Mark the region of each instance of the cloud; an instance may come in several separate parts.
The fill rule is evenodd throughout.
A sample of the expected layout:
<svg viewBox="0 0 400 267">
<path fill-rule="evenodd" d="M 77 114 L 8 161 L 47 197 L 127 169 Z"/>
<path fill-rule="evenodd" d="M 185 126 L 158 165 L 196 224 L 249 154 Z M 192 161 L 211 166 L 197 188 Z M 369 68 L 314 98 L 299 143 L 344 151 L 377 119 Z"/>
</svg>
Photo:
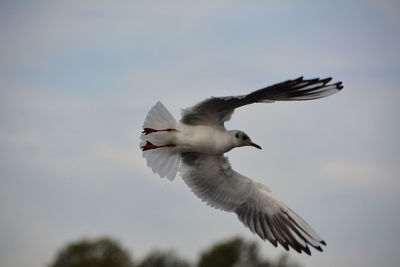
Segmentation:
<svg viewBox="0 0 400 267">
<path fill-rule="evenodd" d="M 343 190 L 357 191 L 358 193 L 367 194 L 384 198 L 398 196 L 398 190 L 400 183 L 397 178 L 400 170 L 397 163 L 378 163 L 374 161 L 370 162 L 357 162 L 357 160 L 345 160 L 347 161 L 327 162 L 321 165 L 319 172 L 320 176 L 334 183 Z"/>
</svg>

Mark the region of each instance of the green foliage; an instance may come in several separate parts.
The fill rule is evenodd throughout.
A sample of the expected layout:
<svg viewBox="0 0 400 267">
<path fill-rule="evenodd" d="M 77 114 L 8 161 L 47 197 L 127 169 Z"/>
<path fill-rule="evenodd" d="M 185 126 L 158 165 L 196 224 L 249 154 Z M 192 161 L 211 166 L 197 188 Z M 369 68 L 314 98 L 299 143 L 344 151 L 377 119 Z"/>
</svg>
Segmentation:
<svg viewBox="0 0 400 267">
<path fill-rule="evenodd" d="M 239 238 L 235 238 L 230 240 L 216 244 L 210 249 L 202 254 L 197 267 L 245 267 L 249 266 L 258 267 L 269 267 L 273 265 L 266 260 L 261 259 L 259 255 L 257 244 L 254 242 L 247 242 Z"/>
<path fill-rule="evenodd" d="M 190 264 L 186 261 L 182 259 L 177 256 L 172 252 L 171 252 L 152 251 L 154 252 L 149 253 L 137 267 L 190 267 Z"/>
<path fill-rule="evenodd" d="M 49 267 L 191 267 L 192 265 L 187 261 L 179 257 L 174 253 L 169 251 L 165 252 L 156 250 L 150 253 L 139 263 L 134 264 L 128 252 L 122 248 L 119 243 L 111 239 L 104 238 L 97 240 L 82 240 L 69 244 L 59 252 L 55 260 Z M 252 242 L 246 241 L 240 238 L 234 238 L 221 242 L 217 243 L 212 246 L 202 254 L 196 266 L 199 267 L 298 267 L 299 265 L 288 260 L 288 254 L 283 254 L 275 261 L 271 261 L 266 259 L 261 256 L 256 242 Z"/>
<path fill-rule="evenodd" d="M 277 267 L 300 267 L 301 265 L 289 261 L 289 254 L 282 254 L 277 260 L 276 264 L 274 265 Z"/>
<path fill-rule="evenodd" d="M 110 239 L 104 238 L 96 241 L 84 240 L 72 243 L 60 251 L 54 262 L 50 267 L 132 267 L 133 265 L 131 258 L 128 252 L 121 248 L 117 242 Z"/>
</svg>

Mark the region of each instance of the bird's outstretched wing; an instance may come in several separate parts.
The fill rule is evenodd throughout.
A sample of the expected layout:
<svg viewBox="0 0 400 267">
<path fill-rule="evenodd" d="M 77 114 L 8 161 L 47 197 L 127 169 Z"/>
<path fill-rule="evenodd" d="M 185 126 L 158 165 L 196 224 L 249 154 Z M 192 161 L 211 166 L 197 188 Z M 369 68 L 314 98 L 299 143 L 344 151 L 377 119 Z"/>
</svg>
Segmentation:
<svg viewBox="0 0 400 267">
<path fill-rule="evenodd" d="M 254 103 L 265 103 L 277 101 L 293 101 L 310 100 L 325 97 L 340 91 L 343 87 L 341 82 L 329 84 L 332 78 L 318 79 L 320 78 L 310 79 L 304 79 L 301 77 L 296 79 L 283 82 L 263 88 L 246 95 L 223 97 L 212 97 L 201 102 L 192 107 L 183 110 L 181 122 L 192 125 L 212 125 L 223 126 L 224 122 L 229 120 L 234 110 L 238 107 Z"/>
<path fill-rule="evenodd" d="M 326 245 L 319 235 L 302 219 L 295 213 L 273 196 L 268 188 L 261 184 L 257 183 L 233 170 L 230 166 L 228 159 L 222 155 L 213 155 L 197 153 L 182 153 L 181 175 L 184 181 L 190 187 L 194 194 L 211 206 L 220 209 L 231 212 L 235 212 L 244 225 L 263 239 L 268 239 L 275 247 L 279 243 L 288 251 L 290 246 L 299 253 L 303 251 L 310 255 L 311 253 L 308 245 L 322 251 L 321 244 Z"/>
</svg>

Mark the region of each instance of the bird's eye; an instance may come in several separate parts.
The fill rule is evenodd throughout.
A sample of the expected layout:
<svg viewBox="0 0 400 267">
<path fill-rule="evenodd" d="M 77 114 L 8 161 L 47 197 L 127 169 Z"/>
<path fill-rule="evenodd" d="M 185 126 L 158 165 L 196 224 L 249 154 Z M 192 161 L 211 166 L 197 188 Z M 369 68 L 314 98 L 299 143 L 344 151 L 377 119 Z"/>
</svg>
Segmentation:
<svg viewBox="0 0 400 267">
<path fill-rule="evenodd" d="M 245 136 L 244 135 L 243 140 L 247 140 L 248 138 L 249 137 Z"/>
<path fill-rule="evenodd" d="M 235 135 L 236 138 L 239 138 L 239 134 L 237 132 Z"/>
</svg>

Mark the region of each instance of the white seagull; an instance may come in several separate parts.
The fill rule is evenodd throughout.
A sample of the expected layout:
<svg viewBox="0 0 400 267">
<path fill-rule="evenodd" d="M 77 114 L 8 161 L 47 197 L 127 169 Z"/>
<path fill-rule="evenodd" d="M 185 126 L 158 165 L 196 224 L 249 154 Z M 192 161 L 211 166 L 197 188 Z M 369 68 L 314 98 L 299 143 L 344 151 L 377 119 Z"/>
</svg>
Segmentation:
<svg viewBox="0 0 400 267">
<path fill-rule="evenodd" d="M 279 243 L 288 251 L 290 246 L 299 253 L 304 252 L 311 255 L 309 245 L 322 252 L 321 244 L 326 245 L 324 241 L 303 219 L 272 195 L 270 190 L 265 186 L 256 182 L 232 169 L 228 159 L 223 154 L 236 147 L 249 146 L 262 148 L 253 142 L 245 132 L 238 130 L 227 130 L 224 126 L 224 122 L 229 120 L 234 110 L 239 107 L 254 103 L 270 103 L 276 101 L 296 101 L 317 99 L 331 95 L 343 89 L 342 82 L 330 83 L 331 78 L 319 79 L 306 79 L 302 77 L 263 88 L 246 95 L 223 97 L 211 97 L 189 108 L 183 110 L 181 119 L 178 123 L 161 102 L 157 102 L 148 113 L 144 123 L 140 146 L 143 151 L 143 155 L 152 171 L 160 176 L 173 180 L 179 170 L 184 181 L 191 189 L 195 195 L 212 207 L 226 211 L 236 213 L 240 221 L 254 233 L 264 240 L 268 239 L 275 247 Z"/>
</svg>

